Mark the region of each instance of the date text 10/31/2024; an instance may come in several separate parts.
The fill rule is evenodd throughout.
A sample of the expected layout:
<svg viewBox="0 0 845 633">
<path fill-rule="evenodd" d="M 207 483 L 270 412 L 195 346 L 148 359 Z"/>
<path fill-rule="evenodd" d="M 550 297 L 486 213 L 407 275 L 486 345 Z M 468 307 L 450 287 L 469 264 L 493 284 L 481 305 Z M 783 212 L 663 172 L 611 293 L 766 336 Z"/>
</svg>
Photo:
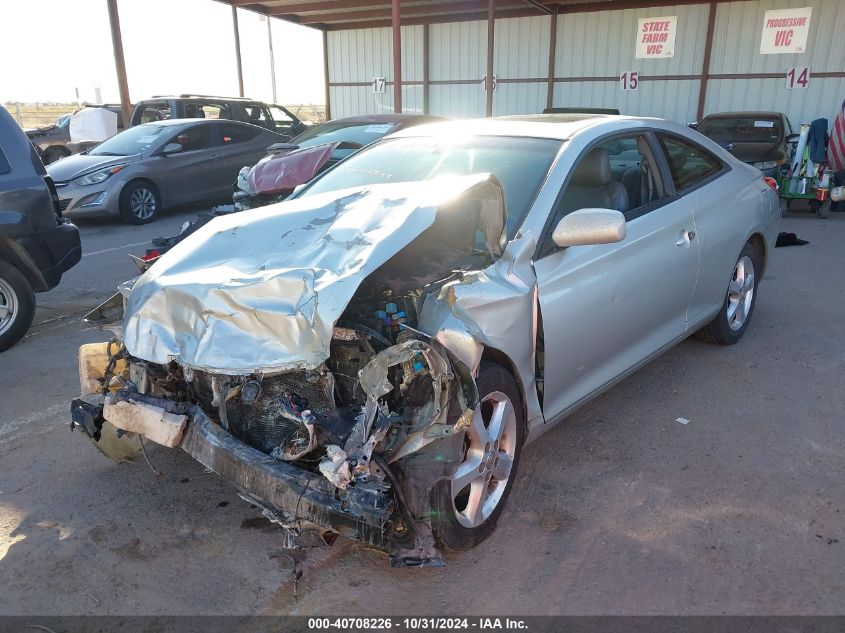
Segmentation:
<svg viewBox="0 0 845 633">
<path fill-rule="evenodd" d="M 482 617 L 471 618 L 419 617 L 393 618 L 363 617 L 341 618 L 308 618 L 308 630 L 361 630 L 365 631 L 388 630 L 528 630 L 528 625 L 524 620 L 516 618 Z"/>
</svg>

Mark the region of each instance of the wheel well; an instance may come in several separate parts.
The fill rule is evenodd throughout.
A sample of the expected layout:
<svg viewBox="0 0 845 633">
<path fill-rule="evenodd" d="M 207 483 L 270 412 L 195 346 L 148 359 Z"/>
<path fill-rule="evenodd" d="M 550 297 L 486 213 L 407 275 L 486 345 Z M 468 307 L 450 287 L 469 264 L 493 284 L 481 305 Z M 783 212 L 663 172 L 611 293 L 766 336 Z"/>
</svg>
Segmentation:
<svg viewBox="0 0 845 633">
<path fill-rule="evenodd" d="M 153 189 L 159 198 L 158 202 L 159 206 L 158 210 L 161 211 L 165 202 L 162 190 L 155 182 L 147 178 L 139 177 L 131 180 L 124 184 L 123 188 L 121 191 L 121 197 L 124 191 L 130 186 L 136 183 L 145 183 Z"/>
<path fill-rule="evenodd" d="M 490 347 L 485 347 L 482 356 L 481 360 L 498 364 L 510 373 L 516 383 L 520 396 L 520 404 L 523 412 L 524 430 L 523 436 L 527 438 L 528 432 L 528 424 L 527 401 L 520 375 L 510 358 L 503 352 L 497 349 Z"/>
<path fill-rule="evenodd" d="M 760 278 L 762 278 L 765 273 L 767 266 L 767 258 L 768 254 L 767 252 L 766 241 L 760 233 L 755 233 L 749 238 L 748 242 L 752 244 L 761 255 L 762 259 L 762 268 Z"/>
</svg>

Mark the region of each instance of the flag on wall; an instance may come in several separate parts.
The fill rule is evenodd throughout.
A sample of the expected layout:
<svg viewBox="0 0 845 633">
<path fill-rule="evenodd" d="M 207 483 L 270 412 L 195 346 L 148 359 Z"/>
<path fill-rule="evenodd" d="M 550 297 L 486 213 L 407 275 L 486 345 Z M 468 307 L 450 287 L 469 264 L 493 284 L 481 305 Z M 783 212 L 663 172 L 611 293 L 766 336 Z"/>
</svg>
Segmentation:
<svg viewBox="0 0 845 633">
<path fill-rule="evenodd" d="M 845 102 L 844 100 L 838 112 L 835 117 L 832 132 L 829 139 L 828 148 L 828 162 L 834 172 L 845 170 Z"/>
</svg>

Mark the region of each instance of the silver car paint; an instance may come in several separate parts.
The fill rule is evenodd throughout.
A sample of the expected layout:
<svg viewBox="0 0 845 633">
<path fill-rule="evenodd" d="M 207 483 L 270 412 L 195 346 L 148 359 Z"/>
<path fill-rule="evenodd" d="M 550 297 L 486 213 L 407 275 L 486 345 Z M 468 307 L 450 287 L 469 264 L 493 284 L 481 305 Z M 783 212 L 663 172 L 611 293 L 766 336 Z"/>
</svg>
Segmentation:
<svg viewBox="0 0 845 633">
<path fill-rule="evenodd" d="M 234 123 L 256 129 L 260 131 L 253 139 L 228 146 L 214 145 L 208 148 L 177 153 L 165 156 L 159 154 L 161 149 L 178 134 L 195 125 L 214 126 L 234 122 L 197 119 L 172 120 L 147 125 L 165 125 L 172 129 L 144 153 L 130 156 L 113 157 L 84 154 L 71 156 L 46 167 L 55 183 L 60 200 L 68 202 L 63 214 L 71 218 L 113 216 L 119 215 L 120 194 L 126 184 L 135 179 L 149 180 L 157 186 L 160 197 L 160 207 L 226 198 L 230 195 L 239 169 L 246 165 L 253 164 L 266 154 L 266 147 L 284 138 L 265 129 L 242 123 Z M 125 168 L 101 183 L 92 185 L 78 185 L 73 179 L 100 168 L 125 163 Z M 83 206 L 86 201 L 105 191 L 105 198 L 99 205 Z"/>
<path fill-rule="evenodd" d="M 760 235 L 768 251 L 774 246 L 779 220 L 774 204 L 775 194 L 763 184 L 761 174 L 736 160 L 714 143 L 680 125 L 654 119 L 610 116 L 571 124 L 490 121 L 424 126 L 396 134 L 408 137 L 457 133 L 568 138 L 516 237 L 496 264 L 443 291 L 424 304 L 419 327 L 442 342 L 474 371 L 485 347 L 494 348 L 509 358 L 526 399 L 529 439 L 533 439 L 573 408 L 620 379 L 712 318 L 724 299 L 733 266 L 742 247 L 752 235 Z M 730 164 L 731 170 L 695 191 L 628 223 L 626 238 L 618 244 L 570 247 L 533 262 L 535 248 L 543 233 L 553 203 L 580 153 L 606 134 L 648 129 L 665 131 L 694 140 Z M 545 399 L 540 412 L 534 374 L 538 303 L 541 307 L 546 346 Z M 156 350 L 158 335 L 146 342 L 134 337 L 128 351 L 148 360 L 165 361 L 173 351 L 169 343 Z M 216 296 L 226 305 L 227 286 L 219 284 L 213 288 L 207 285 L 176 308 L 202 313 L 209 297 Z M 190 344 L 214 345 L 220 357 L 240 355 L 244 338 L 216 341 L 202 336 Z M 162 325 L 165 342 L 195 335 L 188 321 Z M 294 328 L 284 336 L 290 357 L 277 368 L 306 355 L 293 343 L 306 331 Z M 256 298 L 266 310 L 290 311 L 287 299 L 277 306 L 266 296 Z M 205 228 L 208 235 L 220 230 L 238 231 L 219 217 Z M 400 234 L 403 244 L 414 238 L 420 227 L 413 224 Z M 189 279 L 202 284 L 202 266 L 196 266 Z M 293 201 L 256 211 L 269 214 Z M 166 305 L 156 305 L 158 315 L 171 308 Z M 229 319 L 225 311 L 216 311 L 216 318 Z M 134 313 L 144 309 L 139 299 Z M 691 230 L 701 237 L 688 239 Z M 355 287 L 343 291 L 351 297 Z M 243 333 L 249 338 L 249 324 Z M 137 327 L 138 338 L 145 332 Z"/>
</svg>

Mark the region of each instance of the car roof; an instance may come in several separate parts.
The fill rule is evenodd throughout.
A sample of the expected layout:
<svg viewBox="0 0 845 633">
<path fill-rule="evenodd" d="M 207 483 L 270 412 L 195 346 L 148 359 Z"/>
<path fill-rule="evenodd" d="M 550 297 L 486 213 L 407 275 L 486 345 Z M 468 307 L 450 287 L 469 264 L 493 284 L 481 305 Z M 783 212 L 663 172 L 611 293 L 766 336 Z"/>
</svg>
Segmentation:
<svg viewBox="0 0 845 633">
<path fill-rule="evenodd" d="M 576 114 L 537 114 L 533 115 L 518 115 L 469 120 L 439 122 L 416 126 L 394 133 L 391 137 L 404 137 L 448 135 L 460 136 L 475 135 L 508 136 L 543 138 L 567 140 L 580 131 L 609 123 L 617 123 L 625 121 L 634 121 L 650 123 L 666 123 L 659 119 L 618 115 Z"/>
<path fill-rule="evenodd" d="M 142 126 L 162 126 L 171 127 L 182 126 L 191 124 L 210 125 L 220 122 L 224 122 L 227 124 L 233 124 L 250 125 L 240 121 L 225 119 L 191 118 L 174 118 L 172 119 L 165 119 L 157 121 L 150 121 L 139 125 Z"/>
</svg>

